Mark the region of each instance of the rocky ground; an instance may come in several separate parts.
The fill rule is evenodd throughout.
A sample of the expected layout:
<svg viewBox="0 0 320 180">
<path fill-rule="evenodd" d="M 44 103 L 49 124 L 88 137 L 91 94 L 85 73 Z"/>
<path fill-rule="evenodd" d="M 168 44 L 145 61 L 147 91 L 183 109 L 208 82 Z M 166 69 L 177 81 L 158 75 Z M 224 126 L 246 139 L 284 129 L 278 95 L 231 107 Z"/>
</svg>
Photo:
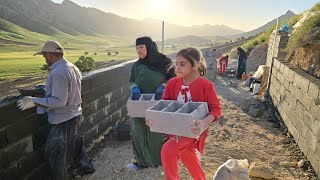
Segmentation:
<svg viewBox="0 0 320 180">
<path fill-rule="evenodd" d="M 266 174 L 273 175 L 278 180 L 294 180 L 317 179 L 312 173 L 312 171 L 304 171 L 298 167 L 298 161 L 304 158 L 303 154 L 299 150 L 289 136 L 280 128 L 279 123 L 274 123 L 276 117 L 267 113 L 273 112 L 266 109 L 261 117 L 253 117 L 241 109 L 241 102 L 251 97 L 250 93 L 244 87 L 230 87 L 229 82 L 231 80 L 237 83 L 240 82 L 234 78 L 222 77 L 218 77 L 214 83 L 215 87 L 223 108 L 223 114 L 221 118 L 221 125 L 211 125 L 209 135 L 207 139 L 205 152 L 201 160 L 202 166 L 206 173 L 207 179 L 211 179 L 218 167 L 230 158 L 239 159 L 247 159 L 252 165 L 254 161 L 257 164 L 263 165 Z M 108 179 L 112 180 L 117 179 L 122 180 L 129 179 L 144 180 L 164 179 L 163 171 L 162 167 L 143 169 L 136 172 L 130 172 L 126 167 L 133 157 L 131 147 L 131 141 L 126 141 L 120 142 L 110 139 L 110 135 L 106 135 L 102 141 L 94 146 L 91 151 L 97 171 L 91 175 L 85 175 L 80 179 L 87 180 L 91 180 Z M 185 168 L 181 164 L 180 171 L 181 179 L 192 179 L 189 175 Z M 251 176 L 251 179 L 260 179 Z"/>
</svg>

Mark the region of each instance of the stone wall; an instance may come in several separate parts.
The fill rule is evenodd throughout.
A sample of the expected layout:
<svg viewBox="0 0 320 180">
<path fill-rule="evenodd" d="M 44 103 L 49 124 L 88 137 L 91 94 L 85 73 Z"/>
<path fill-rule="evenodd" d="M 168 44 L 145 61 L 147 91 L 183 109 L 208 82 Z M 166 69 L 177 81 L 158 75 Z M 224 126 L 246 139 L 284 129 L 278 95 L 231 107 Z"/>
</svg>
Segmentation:
<svg viewBox="0 0 320 180">
<path fill-rule="evenodd" d="M 48 130 L 48 121 L 37 119 L 34 108 L 25 111 L 21 111 L 15 106 L 19 96 L 11 99 L 7 99 L 6 102 L 0 102 L 0 179 L 4 180 L 8 179 L 12 180 L 19 179 L 44 179 L 50 175 L 49 170 L 48 163 L 45 159 L 44 150 L 44 145 L 46 141 Z M 85 143 L 87 144 L 97 137 L 103 134 L 119 122 L 127 118 L 126 102 L 130 93 L 128 85 L 130 70 L 134 61 L 129 61 L 124 63 L 91 72 L 85 75 L 82 81 L 82 97 L 83 101 L 82 106 L 83 108 L 85 136 Z"/>
<path fill-rule="evenodd" d="M 291 64 L 280 59 L 284 57 L 282 49 L 285 45 L 287 41 L 288 37 L 277 35 L 276 41 L 272 41 L 274 36 L 270 37 L 268 54 L 267 65 L 271 66 L 272 54 L 276 57 L 281 57 L 279 58 L 275 58 L 273 63 L 270 88 L 270 96 L 275 107 L 279 112 L 288 129 L 294 138 L 300 149 L 307 157 L 319 177 L 320 171 L 320 95 L 319 91 L 320 87 L 320 80 L 311 76 L 299 68 L 292 65 Z M 273 42 L 275 42 L 275 46 L 273 46 Z"/>
</svg>

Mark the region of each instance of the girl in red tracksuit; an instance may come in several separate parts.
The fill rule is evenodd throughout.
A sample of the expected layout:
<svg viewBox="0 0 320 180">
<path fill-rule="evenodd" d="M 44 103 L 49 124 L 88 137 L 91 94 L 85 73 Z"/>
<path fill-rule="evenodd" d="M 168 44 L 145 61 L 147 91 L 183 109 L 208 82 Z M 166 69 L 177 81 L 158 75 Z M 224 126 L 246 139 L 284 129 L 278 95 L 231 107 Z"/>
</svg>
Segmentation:
<svg viewBox="0 0 320 180">
<path fill-rule="evenodd" d="M 161 159 L 165 174 L 167 180 L 179 180 L 178 167 L 178 161 L 180 160 L 188 170 L 193 179 L 198 180 L 202 180 L 206 179 L 204 172 L 200 165 L 200 162 L 197 156 L 197 151 L 203 154 L 205 140 L 209 129 L 206 130 L 200 135 L 200 131 L 201 127 L 209 127 L 209 124 L 217 120 L 221 114 L 221 106 L 216 94 L 213 83 L 203 77 L 206 71 L 206 65 L 201 53 L 198 49 L 192 48 L 187 48 L 179 51 L 176 57 L 176 63 L 175 70 L 177 77 L 171 79 L 167 84 L 163 97 L 164 100 L 176 100 L 184 103 L 192 101 L 193 102 L 207 102 L 209 111 L 207 117 L 202 120 L 194 120 L 194 126 L 189 129 L 195 134 L 199 135 L 199 139 L 170 135 L 168 141 L 163 146 L 161 152 Z M 148 120 L 147 124 L 151 125 L 152 120 Z"/>
</svg>

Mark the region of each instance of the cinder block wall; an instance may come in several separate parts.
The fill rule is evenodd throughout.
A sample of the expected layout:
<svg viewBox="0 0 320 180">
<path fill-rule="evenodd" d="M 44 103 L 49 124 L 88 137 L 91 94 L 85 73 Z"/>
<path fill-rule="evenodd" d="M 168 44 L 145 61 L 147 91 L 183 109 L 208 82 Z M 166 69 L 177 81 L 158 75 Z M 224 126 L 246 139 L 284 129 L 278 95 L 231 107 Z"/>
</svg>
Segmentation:
<svg viewBox="0 0 320 180">
<path fill-rule="evenodd" d="M 283 60 L 275 59 L 273 64 L 270 88 L 270 95 L 274 105 L 278 110 L 288 129 L 294 138 L 301 150 L 308 158 L 319 177 L 320 171 L 320 95 L 319 91 L 320 87 L 320 80 L 311 76 L 300 69 Z M 276 58 L 280 54 L 282 46 L 287 42 L 287 38 L 278 35 L 276 42 L 275 54 Z M 268 53 L 268 65 L 271 65 L 272 43 L 273 38 L 271 35 Z"/>
<path fill-rule="evenodd" d="M 34 108 L 22 112 L 15 106 L 19 97 L 15 97 L 4 102 L 0 102 L 0 180 L 31 179 L 45 179 L 50 175 L 47 161 L 45 160 L 44 145 L 46 141 L 48 130 L 48 122 L 37 119 Z M 85 138 L 85 143 L 88 144 L 95 138 L 103 133 L 119 122 L 127 118 L 126 102 L 130 93 L 128 85 L 130 70 L 133 64 L 134 60 L 117 65 L 94 71 L 84 75 L 82 82 L 83 114 L 85 118 L 84 122 Z"/>
</svg>

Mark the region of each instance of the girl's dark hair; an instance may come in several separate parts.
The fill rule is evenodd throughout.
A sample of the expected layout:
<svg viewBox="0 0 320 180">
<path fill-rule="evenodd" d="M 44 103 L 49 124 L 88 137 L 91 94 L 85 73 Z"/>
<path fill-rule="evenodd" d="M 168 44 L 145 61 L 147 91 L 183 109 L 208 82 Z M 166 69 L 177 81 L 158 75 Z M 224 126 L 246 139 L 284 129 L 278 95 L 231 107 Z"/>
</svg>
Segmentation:
<svg viewBox="0 0 320 180">
<path fill-rule="evenodd" d="M 180 50 L 177 54 L 176 57 L 182 57 L 186 59 L 191 63 L 192 67 L 194 67 L 196 62 L 198 62 L 200 65 L 198 69 L 200 76 L 204 76 L 206 74 L 207 66 L 205 60 L 202 55 L 201 51 L 195 48 L 191 47 Z"/>
</svg>

